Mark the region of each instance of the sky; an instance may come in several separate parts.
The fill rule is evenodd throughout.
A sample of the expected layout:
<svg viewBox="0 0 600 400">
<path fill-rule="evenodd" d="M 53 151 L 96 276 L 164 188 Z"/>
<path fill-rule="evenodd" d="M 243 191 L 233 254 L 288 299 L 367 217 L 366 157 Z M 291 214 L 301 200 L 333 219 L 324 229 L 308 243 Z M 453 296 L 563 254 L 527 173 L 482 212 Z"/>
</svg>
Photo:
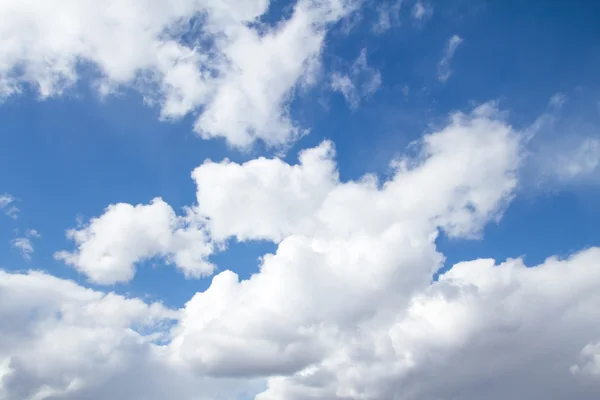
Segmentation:
<svg viewBox="0 0 600 400">
<path fill-rule="evenodd" d="M 600 396 L 600 107 L 600 3 L 586 0 L 536 2 L 467 0 L 3 0 L 0 9 L 0 400 L 118 399 L 149 400 L 361 400 L 596 399 Z"/>
</svg>

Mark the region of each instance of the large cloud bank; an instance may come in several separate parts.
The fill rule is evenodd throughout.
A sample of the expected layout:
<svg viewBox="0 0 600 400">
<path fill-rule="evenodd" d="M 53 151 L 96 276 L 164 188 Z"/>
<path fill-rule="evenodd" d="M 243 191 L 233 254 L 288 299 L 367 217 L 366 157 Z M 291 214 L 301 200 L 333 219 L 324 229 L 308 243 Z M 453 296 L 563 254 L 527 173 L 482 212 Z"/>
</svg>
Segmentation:
<svg viewBox="0 0 600 400">
<path fill-rule="evenodd" d="M 197 293 L 179 310 L 95 290 L 39 272 L 20 273 L 0 272 L 0 399 L 189 399 L 324 400 L 393 399 L 404 400 L 540 398 L 593 400 L 600 394 L 600 291 L 600 248 L 585 249 L 565 259 L 551 257 L 541 264 L 526 266 L 521 259 L 498 260 L 484 259 L 461 262 L 432 282 L 445 257 L 435 246 L 439 234 L 466 239 L 477 238 L 486 224 L 499 219 L 516 192 L 522 157 L 522 134 L 511 127 L 493 104 L 483 104 L 469 113 L 452 114 L 446 126 L 423 137 L 418 152 L 392 161 L 394 173 L 383 182 L 370 174 L 357 181 L 340 181 L 333 142 L 300 152 L 298 163 L 291 165 L 279 159 L 258 158 L 242 164 L 207 161 L 191 172 L 197 186 L 197 202 L 179 216 L 160 198 L 144 205 L 116 204 L 70 233 L 76 248 L 56 254 L 96 283 L 107 284 L 131 280 L 142 260 L 161 257 L 189 276 L 212 274 L 211 254 L 225 250 L 229 239 L 244 241 L 267 240 L 277 244 L 276 252 L 263 255 L 259 271 L 243 281 L 232 271 L 219 271 L 206 291 Z"/>
</svg>

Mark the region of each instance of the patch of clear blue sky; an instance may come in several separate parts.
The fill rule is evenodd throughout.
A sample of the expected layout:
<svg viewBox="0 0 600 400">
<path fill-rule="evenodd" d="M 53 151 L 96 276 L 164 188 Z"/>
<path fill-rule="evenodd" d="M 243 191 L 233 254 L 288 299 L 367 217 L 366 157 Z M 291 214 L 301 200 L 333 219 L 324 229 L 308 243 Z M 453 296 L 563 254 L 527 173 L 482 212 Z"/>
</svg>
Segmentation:
<svg viewBox="0 0 600 400">
<path fill-rule="evenodd" d="M 354 179 L 369 171 L 384 177 L 389 161 L 434 124 L 442 123 L 448 112 L 498 98 L 516 126 L 527 126 L 544 110 L 550 97 L 557 92 L 583 91 L 591 114 L 600 96 L 600 2 L 551 0 L 534 2 L 508 0 L 477 3 L 473 1 L 433 2 L 436 11 L 430 20 L 417 26 L 411 19 L 407 0 L 398 25 L 377 36 L 370 30 L 376 18 L 376 0 L 368 4 L 362 18 L 347 35 L 339 26 L 328 35 L 324 56 L 324 73 L 351 63 L 366 47 L 369 64 L 382 72 L 383 84 L 379 91 L 354 111 L 348 108 L 341 95 L 326 90 L 322 85 L 297 97 L 291 107 L 292 116 L 312 131 L 289 150 L 287 161 L 295 162 L 298 150 L 312 146 L 327 137 L 335 142 L 342 179 Z M 144 106 L 138 94 L 128 91 L 100 102 L 83 81 L 72 94 L 40 102 L 30 92 L 10 99 L 0 106 L 0 192 L 8 192 L 19 198 L 20 218 L 15 221 L 0 215 L 0 266 L 9 269 L 40 268 L 60 276 L 82 280 L 74 271 L 51 258 L 56 250 L 73 248 L 63 235 L 67 228 L 74 227 L 77 214 L 87 218 L 100 215 L 106 206 L 116 202 L 145 203 L 160 195 L 177 210 L 194 202 L 195 187 L 189 173 L 206 158 L 243 161 L 268 152 L 260 145 L 248 154 L 230 150 L 221 140 L 202 141 L 192 133 L 192 116 L 174 123 L 158 122 L 158 110 Z M 584 247 L 600 244 L 598 187 L 585 187 L 551 193 L 521 194 L 511 205 L 500 223 L 487 226 L 483 241 L 450 241 L 442 236 L 438 241 L 441 251 L 448 257 L 447 264 L 479 257 L 505 258 L 526 255 L 526 262 L 537 263 L 552 254 L 564 255 Z M 147 294 L 174 306 L 180 305 L 196 291 L 206 289 L 211 279 L 187 280 L 173 268 L 148 261 L 138 268 L 138 276 L 129 284 L 114 287 L 119 293 Z M 273 244 L 231 244 L 229 251 L 213 258 L 221 270 L 230 268 L 245 278 L 257 269 L 259 255 L 274 249 Z M 28 264 L 9 246 L 15 229 L 37 228 L 43 238 L 34 241 L 36 252 Z M 437 81 L 436 68 L 446 41 L 456 33 L 464 39 L 451 64 L 453 74 L 445 84 Z M 264 22 L 271 22 L 287 11 L 285 2 L 277 1 Z"/>
</svg>

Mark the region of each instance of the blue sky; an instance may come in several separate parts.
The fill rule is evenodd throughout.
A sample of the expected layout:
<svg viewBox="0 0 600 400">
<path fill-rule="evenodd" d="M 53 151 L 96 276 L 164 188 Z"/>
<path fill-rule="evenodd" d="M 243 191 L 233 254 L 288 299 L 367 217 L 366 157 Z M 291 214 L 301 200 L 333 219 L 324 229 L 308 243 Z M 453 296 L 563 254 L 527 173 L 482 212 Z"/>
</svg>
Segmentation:
<svg viewBox="0 0 600 400">
<path fill-rule="evenodd" d="M 519 156 L 501 174 L 478 178 L 487 192 L 474 195 L 464 209 L 477 215 L 461 233 L 452 235 L 454 214 L 436 216 L 434 249 L 446 260 L 427 268 L 444 272 L 459 262 L 490 258 L 498 263 L 521 256 L 529 267 L 543 264 L 547 257 L 565 258 L 600 245 L 600 73 L 600 4 L 592 1 L 497 1 L 403 2 L 366 0 L 334 5 L 321 1 L 315 8 L 332 8 L 326 16 L 307 13 L 318 28 L 272 52 L 267 46 L 254 48 L 234 34 L 218 45 L 221 14 L 217 6 L 206 6 L 204 19 L 181 6 L 172 19 L 148 18 L 158 24 L 156 40 L 179 43 L 178 51 L 193 51 L 166 69 L 158 62 L 138 65 L 126 56 L 129 39 L 133 49 L 145 49 L 147 36 L 123 38 L 124 54 L 107 45 L 105 53 L 78 49 L 66 32 L 60 45 L 29 41 L 29 32 L 12 25 L 5 30 L 22 48 L 12 51 L 11 42 L 0 40 L 7 66 L 0 66 L 0 87 L 4 95 L 0 107 L 0 193 L 6 201 L 0 219 L 0 268 L 12 275 L 34 269 L 97 291 L 162 302 L 169 309 L 184 309 L 193 295 L 209 289 L 214 275 L 187 278 L 157 250 L 161 241 L 135 253 L 136 237 L 122 250 L 113 250 L 110 244 L 100 250 L 118 257 L 132 250 L 134 262 L 118 264 L 136 271 L 130 280 L 99 281 L 92 272 L 100 260 L 82 259 L 83 249 L 66 235 L 68 229 L 83 231 L 113 203 L 147 204 L 159 196 L 180 216 L 198 202 L 192 171 L 206 161 L 242 163 L 278 157 L 286 164 L 297 165 L 299 153 L 329 140 L 335 145 L 335 167 L 339 173 L 339 182 L 360 181 L 365 174 L 375 174 L 381 183 L 397 179 L 391 162 L 409 154 L 415 162 L 437 155 L 422 150 L 424 137 L 453 129 L 451 116 L 461 111 L 470 124 L 478 119 L 471 110 L 488 103 L 495 109 L 485 116 L 483 136 L 498 122 L 518 136 Z M 237 198 L 225 175 L 205 184 L 206 195 L 224 192 L 212 209 L 194 211 L 201 222 L 185 222 L 207 234 L 209 245 L 226 246 L 224 251 L 214 251 L 193 266 L 197 271 L 207 259 L 216 268 L 215 275 L 231 269 L 243 280 L 258 272 L 264 254 L 279 254 L 286 237 L 311 234 L 294 230 L 284 223 L 272 233 L 236 227 L 236 220 L 251 216 L 262 195 L 239 188 L 239 204 L 249 212 L 220 210 L 219 200 Z M 252 30 L 253 23 L 275 36 L 294 20 L 297 3 L 272 0 L 268 10 L 256 0 L 256 17 L 239 17 Z M 198 75 L 167 75 L 204 51 L 224 63 L 201 65 L 221 78 L 194 86 Z M 295 379 L 294 367 L 287 365 L 280 371 L 242 373 L 265 382 L 277 375 Z M 48 25 L 44 12 L 24 7 L 21 15 L 30 15 L 35 31 L 44 32 Z M 476 386 L 440 386 L 440 390 L 470 399 L 478 394 Z M 95 32 L 83 29 L 77 40 L 102 49 Z M 115 35 L 137 31 L 137 20 L 123 18 Z M 407 383 L 414 393 L 427 400 L 437 392 Z M 294 60 L 305 50 L 305 62 L 285 72 L 286 60 Z M 256 186 L 261 193 L 288 196 L 286 189 Z M 385 378 L 370 392 L 373 398 L 384 398 Z M 503 147 L 480 166 L 486 171 L 500 152 L 511 152 Z M 291 203 L 285 212 L 300 216 L 302 204 Z M 15 17 L 16 8 L 0 6 L 0 15 Z M 78 259 L 69 263 L 55 254 L 65 250 Z M 577 393 L 593 396 L 597 387 L 592 383 Z M 206 367 L 208 379 L 213 379 L 221 364 Z M 169 98 L 168 84 L 186 94 Z M 495 200 L 487 207 L 476 202 L 491 195 Z M 511 189 L 496 193 L 494 179 Z M 272 399 L 284 396 L 269 383 Z M 25 239 L 32 248 L 26 252 L 16 239 Z M 100 38 L 112 29 L 109 24 L 98 29 Z M 72 13 L 85 24 L 83 8 Z M 591 334 L 579 348 L 599 339 Z M 400 224 L 412 232 L 412 218 Z M 207 89 L 209 101 L 195 96 Z M 61 12 L 67 13 L 69 2 L 61 1 Z M 228 231 L 220 240 L 217 225 Z M 439 185 L 455 177 L 439 176 Z M 55 398 L 71 398 L 68 389 Z M 588 325 L 582 325 L 574 337 L 586 331 Z M 563 393 L 576 393 L 567 383 Z M 459 154 L 459 147 L 442 154 Z M 473 150 L 485 152 L 492 144 Z M 107 84 L 106 95 L 97 89 Z M 13 205 L 19 212 L 7 215 Z M 217 27 L 208 25 L 214 16 Z"/>
</svg>

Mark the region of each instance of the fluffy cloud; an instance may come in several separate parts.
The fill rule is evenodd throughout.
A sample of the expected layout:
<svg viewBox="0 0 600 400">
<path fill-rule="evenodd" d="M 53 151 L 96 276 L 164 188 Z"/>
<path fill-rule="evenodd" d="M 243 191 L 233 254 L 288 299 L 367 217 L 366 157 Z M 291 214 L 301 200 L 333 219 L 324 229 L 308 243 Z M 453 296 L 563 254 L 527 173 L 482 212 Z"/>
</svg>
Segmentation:
<svg viewBox="0 0 600 400">
<path fill-rule="evenodd" d="M 600 388 L 595 372 L 600 313 L 600 248 L 591 248 L 564 259 L 552 258 L 529 268 L 520 258 L 498 263 L 486 258 L 456 264 L 432 284 L 433 275 L 445 262 L 435 243 L 440 232 L 458 238 L 475 238 L 487 222 L 497 219 L 513 196 L 522 159 L 522 133 L 515 131 L 493 104 L 485 104 L 468 113 L 454 113 L 445 127 L 424 136 L 417 152 L 394 160 L 394 175 L 382 182 L 370 174 L 356 181 L 340 181 L 330 141 L 302 152 L 295 166 L 276 159 L 259 158 L 242 164 L 207 161 L 191 173 L 198 186 L 197 203 L 179 218 L 159 199 L 146 206 L 115 205 L 72 237 L 80 236 L 78 255 L 90 254 L 86 261 L 92 275 L 99 254 L 119 254 L 141 242 L 146 256 L 156 243 L 166 243 L 178 228 L 170 222 L 181 218 L 219 244 L 233 237 L 240 241 L 268 240 L 278 244 L 276 252 L 263 256 L 259 272 L 242 281 L 232 270 L 218 273 L 207 290 L 195 294 L 181 310 L 174 311 L 133 299 L 99 293 L 39 273 L 3 275 L 2 295 L 12 306 L 3 311 L 1 328 L 5 371 L 0 386 L 5 399 L 121 398 L 148 399 L 175 397 L 184 400 L 234 398 L 243 391 L 256 400 L 363 399 L 435 400 L 446 397 L 468 400 L 517 398 L 596 399 Z M 85 243 L 118 235 L 112 242 L 98 242 L 102 251 L 87 252 Z M 16 289 L 32 281 L 51 281 L 44 290 Z M 142 223 L 155 219 L 158 234 Z M 44 354 L 43 363 L 34 364 L 33 354 Z M 62 343 L 72 328 L 75 339 Z M 30 295 L 22 301 L 13 291 Z M 103 230 L 114 223 L 118 230 Z M 134 263 L 140 256 L 125 258 Z M 58 343 L 46 350 L 46 343 Z"/>
<path fill-rule="evenodd" d="M 220 163 L 208 162 L 197 168 L 192 175 L 198 187 L 195 213 L 205 220 L 211 235 L 218 239 L 234 236 L 239 240 L 266 239 L 278 242 L 292 234 L 329 237 L 349 235 L 354 232 L 376 235 L 384 231 L 394 221 L 410 221 L 419 214 L 452 235 L 473 235 L 509 199 L 516 184 L 515 172 L 520 162 L 520 135 L 502 120 L 502 116 L 492 103 L 477 107 L 471 114 L 454 113 L 446 127 L 423 138 L 420 153 L 415 157 L 406 157 L 394 161 L 395 174 L 392 180 L 379 183 L 374 176 L 368 175 L 358 182 L 340 182 L 336 171 L 331 143 L 325 142 L 313 149 L 302 151 L 299 165 L 290 166 L 277 159 L 259 159 L 240 165 L 225 161 Z"/>
<path fill-rule="evenodd" d="M 10 273 L 0 270 L 0 295 L 3 299 L 0 313 L 0 398 L 4 400 L 112 399 L 159 400 L 170 398 L 202 400 L 229 399 L 253 387 L 254 383 L 229 380 L 218 382 L 212 379 L 195 376 L 188 370 L 170 362 L 162 343 L 168 339 L 168 328 L 179 314 L 156 303 L 147 304 L 138 299 L 128 299 L 111 293 L 107 294 L 86 289 L 72 282 L 60 279 L 38 272 L 23 274 Z"/>
<path fill-rule="evenodd" d="M 404 308 L 416 288 L 427 286 L 433 273 L 442 265 L 443 256 L 436 251 L 435 241 L 439 227 L 452 236 L 470 237 L 477 234 L 485 223 L 501 211 L 516 185 L 515 173 L 520 161 L 519 135 L 503 122 L 495 108 L 488 103 L 469 114 L 455 113 L 447 127 L 424 138 L 421 152 L 415 157 L 397 160 L 394 178 L 380 183 L 372 175 L 355 182 L 340 182 L 332 158 L 331 143 L 301 153 L 299 165 L 289 166 L 276 159 L 261 159 L 241 165 L 228 163 L 201 165 L 193 174 L 198 186 L 198 214 L 206 219 L 208 230 L 219 238 L 233 236 L 240 240 L 265 239 L 279 242 L 277 253 L 264 256 L 260 272 L 241 282 L 234 273 L 227 271 L 216 276 L 208 290 L 193 297 L 185 308 L 172 347 L 183 359 L 201 370 L 217 375 L 289 374 L 337 358 L 334 348 L 345 340 L 359 340 L 351 331 L 359 324 L 374 324 L 397 307 Z M 324 391 L 321 397 L 329 399 L 331 394 Z"/>
<path fill-rule="evenodd" d="M 77 249 L 73 252 L 61 251 L 56 253 L 55 257 L 72 265 L 87 276 L 94 282 L 104 284 L 129 281 L 135 275 L 135 263 L 155 257 L 161 257 L 173 264 L 188 276 L 199 276 L 211 274 L 215 267 L 206 259 L 213 252 L 213 247 L 202 228 L 193 223 L 188 216 L 178 217 L 171 207 L 161 199 L 157 198 L 147 205 L 133 205 L 122 203 L 109 206 L 101 217 L 91 219 L 89 223 L 79 229 L 68 230 L 68 237 L 76 243 Z"/>
<path fill-rule="evenodd" d="M 318 68 L 320 53 L 329 26 L 353 11 L 357 0 L 299 0 L 290 18 L 269 27 L 260 21 L 269 8 L 269 0 L 188 1 L 138 0 L 60 0 L 50 4 L 37 1 L 9 0 L 0 4 L 0 19 L 6 21 L 0 29 L 0 95 L 6 97 L 21 91 L 25 82 L 34 85 L 42 97 L 59 95 L 85 75 L 98 76 L 96 84 L 101 93 L 107 94 L 124 85 L 134 85 L 151 101 L 159 103 L 163 118 L 178 118 L 196 110 L 202 110 L 194 128 L 204 138 L 223 137 L 233 146 L 246 147 L 258 138 L 270 145 L 280 145 L 292 140 L 303 132 L 289 117 L 288 105 L 297 84 L 314 82 L 312 75 Z"/>
<path fill-rule="evenodd" d="M 454 54 L 463 41 L 461 37 L 457 35 L 453 35 L 447 42 L 443 52 L 442 57 L 438 64 L 437 77 L 440 82 L 446 82 L 450 77 L 452 73 L 450 66 Z"/>
<path fill-rule="evenodd" d="M 352 109 L 357 109 L 362 98 L 367 98 L 374 94 L 379 88 L 381 84 L 381 74 L 377 69 L 370 67 L 367 62 L 366 49 L 363 49 L 358 57 L 351 66 L 349 73 L 345 74 L 338 72 L 331 73 L 331 88 L 336 91 L 340 91 Z"/>
<path fill-rule="evenodd" d="M 519 258 L 496 265 L 493 259 L 458 263 L 435 283 L 398 291 L 392 285 L 377 295 L 381 300 L 364 311 L 354 309 L 360 301 L 343 303 L 354 295 L 363 296 L 355 287 L 331 287 L 319 277 L 287 294 L 310 300 L 315 294 L 329 296 L 297 310 L 302 315 L 286 314 L 284 320 L 272 314 L 283 306 L 270 301 L 273 291 L 286 291 L 278 285 L 297 277 L 281 269 L 279 279 L 271 282 L 270 292 L 255 291 L 252 300 L 237 316 L 250 309 L 270 314 L 265 318 L 224 319 L 222 311 L 238 300 L 237 282 L 229 271 L 216 277 L 210 289 L 197 295 L 180 313 L 162 306 L 86 289 L 74 283 L 37 272 L 23 274 L 0 272 L 0 293 L 5 301 L 0 313 L 0 399 L 85 399 L 120 398 L 160 400 L 171 396 L 186 400 L 249 398 L 261 389 L 260 379 L 231 379 L 238 375 L 278 375 L 268 379 L 267 390 L 257 395 L 256 399 L 385 399 L 438 399 L 447 396 L 469 400 L 484 397 L 495 400 L 523 396 L 530 398 L 595 399 L 600 390 L 597 378 L 597 344 L 600 297 L 596 289 L 600 281 L 600 249 L 593 248 L 564 259 L 551 258 L 536 267 L 527 267 Z M 188 357 L 203 357 L 204 364 L 191 366 L 184 360 L 178 343 L 184 323 L 197 331 L 199 343 L 182 353 Z M 224 329 L 227 335 L 201 336 L 210 325 Z M 347 322 L 329 313 L 335 306 L 350 318 Z M 191 308 L 204 301 L 205 307 L 192 319 Z M 312 310 L 312 320 L 307 318 L 306 308 L 316 306 L 327 310 Z M 241 291 L 251 290 L 252 280 L 241 282 Z M 364 263 L 363 277 L 375 265 Z M 307 277 L 318 269 L 303 270 Z M 238 337 L 230 337 L 231 329 L 236 329 Z M 201 340 L 209 340 L 212 347 L 202 345 Z M 295 337 L 296 346 L 286 343 Z"/>
<path fill-rule="evenodd" d="M 134 276 L 136 263 L 158 256 L 164 257 L 190 276 L 200 276 L 212 273 L 213 267 L 207 259 L 218 244 L 224 245 L 229 238 L 240 240 L 267 240 L 277 243 L 299 235 L 329 241 L 351 237 L 360 231 L 368 241 L 383 234 L 390 234 L 389 240 L 430 240 L 438 226 L 451 236 L 472 236 L 477 234 L 486 221 L 496 216 L 509 200 L 516 183 L 515 174 L 520 162 L 520 136 L 507 125 L 493 104 L 484 104 L 470 114 L 454 113 L 445 128 L 424 137 L 420 154 L 394 161 L 396 172 L 392 180 L 381 182 L 369 174 L 357 182 L 340 182 L 335 165 L 333 144 L 325 141 L 320 146 L 301 152 L 298 165 L 289 165 L 278 159 L 259 158 L 240 165 L 229 161 L 217 162 L 207 161 L 193 171 L 192 176 L 197 185 L 197 205 L 189 208 L 185 216 L 178 217 L 169 205 L 158 198 L 148 205 L 117 204 L 108 207 L 103 215 L 93 219 L 85 226 L 68 231 L 68 235 L 78 247 L 74 252 L 57 252 L 56 257 L 74 266 L 97 283 L 127 282 Z M 414 231 L 425 235 L 415 239 L 406 227 L 414 221 Z M 374 208 L 365 209 L 364 204 L 375 204 Z"/>
<path fill-rule="evenodd" d="M 583 343 L 587 343 L 600 329 L 597 325 L 599 297 L 595 288 L 600 278 L 600 249 L 595 248 L 578 254 L 567 260 L 548 259 L 544 264 L 528 269 L 520 260 L 510 260 L 496 267 L 494 260 L 479 260 L 458 264 L 437 282 L 412 296 L 407 305 L 392 312 L 379 311 L 375 318 L 358 324 L 331 343 L 329 358 L 290 377 L 272 379 L 266 392 L 258 396 L 259 400 L 284 398 L 295 399 L 321 398 L 352 399 L 373 399 L 396 398 L 401 400 L 452 398 L 466 399 L 545 398 L 567 399 L 572 398 L 595 399 L 600 391 L 600 385 L 592 380 L 577 380 L 569 371 L 570 362 L 577 354 Z"/>
</svg>

